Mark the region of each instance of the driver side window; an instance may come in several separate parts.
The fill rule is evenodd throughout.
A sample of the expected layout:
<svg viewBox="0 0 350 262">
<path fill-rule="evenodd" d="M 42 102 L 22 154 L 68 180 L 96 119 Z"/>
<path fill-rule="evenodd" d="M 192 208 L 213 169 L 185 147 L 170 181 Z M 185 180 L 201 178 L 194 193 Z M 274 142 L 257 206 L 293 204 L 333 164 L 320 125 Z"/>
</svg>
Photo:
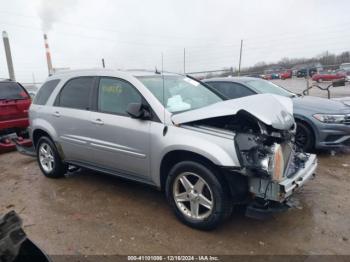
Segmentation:
<svg viewBox="0 0 350 262">
<path fill-rule="evenodd" d="M 128 114 L 126 113 L 128 105 L 131 103 L 141 103 L 142 99 L 141 95 L 137 91 L 134 86 L 127 82 L 119 79 L 114 78 L 102 77 L 99 82 L 98 101 L 98 111 L 102 112 L 128 116 Z"/>
</svg>

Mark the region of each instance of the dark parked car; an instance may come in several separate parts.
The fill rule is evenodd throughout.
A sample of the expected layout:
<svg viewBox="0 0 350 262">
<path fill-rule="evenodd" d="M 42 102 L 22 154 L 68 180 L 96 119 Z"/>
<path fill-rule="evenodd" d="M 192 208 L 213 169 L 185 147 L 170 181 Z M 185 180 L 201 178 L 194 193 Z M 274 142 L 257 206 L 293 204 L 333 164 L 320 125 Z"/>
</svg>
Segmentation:
<svg viewBox="0 0 350 262">
<path fill-rule="evenodd" d="M 265 80 L 246 77 L 234 77 L 230 78 L 214 78 L 203 81 L 208 84 L 229 98 L 233 99 L 258 94 L 268 93 L 292 98 L 294 109 L 294 115 L 297 125 L 296 142 L 307 151 L 309 151 L 314 148 L 321 149 L 329 149 L 350 146 L 350 106 L 343 102 L 311 96 L 303 96 L 297 95 L 271 82 Z"/>
<path fill-rule="evenodd" d="M 307 69 L 306 68 L 298 70 L 296 76 L 299 78 L 308 76 L 307 75 L 307 71 L 309 71 L 309 76 L 311 77 L 315 74 L 317 73 L 317 68 L 311 68 Z"/>
</svg>

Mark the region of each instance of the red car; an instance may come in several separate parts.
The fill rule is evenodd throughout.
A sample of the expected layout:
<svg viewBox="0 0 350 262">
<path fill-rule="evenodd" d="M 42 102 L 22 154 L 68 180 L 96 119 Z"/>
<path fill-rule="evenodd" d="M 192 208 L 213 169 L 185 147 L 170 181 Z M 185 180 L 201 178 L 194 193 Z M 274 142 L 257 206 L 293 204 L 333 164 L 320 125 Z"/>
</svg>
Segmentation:
<svg viewBox="0 0 350 262">
<path fill-rule="evenodd" d="M 287 70 L 285 71 L 280 73 L 280 79 L 285 80 L 285 79 L 292 78 L 292 70 Z"/>
<path fill-rule="evenodd" d="M 0 152 L 15 148 L 15 142 L 21 144 L 28 144 L 30 141 L 23 140 L 22 136 L 26 133 L 26 129 L 29 125 L 28 114 L 28 110 L 31 103 L 31 99 L 28 93 L 19 83 L 8 80 L 2 80 L 0 83 Z M 13 138 L 15 141 L 14 143 Z"/>
<path fill-rule="evenodd" d="M 345 78 L 346 76 L 347 75 L 343 72 L 326 72 L 322 73 L 317 73 L 312 76 L 312 80 L 315 81 L 319 82 L 326 81 L 330 81 Z"/>
</svg>

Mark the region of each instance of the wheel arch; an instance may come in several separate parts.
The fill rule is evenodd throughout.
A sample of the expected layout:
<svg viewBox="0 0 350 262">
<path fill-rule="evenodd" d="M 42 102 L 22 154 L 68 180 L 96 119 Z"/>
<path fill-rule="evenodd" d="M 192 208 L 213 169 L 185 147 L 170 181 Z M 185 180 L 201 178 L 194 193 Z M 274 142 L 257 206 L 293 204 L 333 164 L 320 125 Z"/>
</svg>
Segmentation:
<svg viewBox="0 0 350 262">
<path fill-rule="evenodd" d="M 40 137 L 45 136 L 49 137 L 52 141 L 52 139 L 48 132 L 40 128 L 38 128 L 33 131 L 33 133 L 32 138 L 34 146 L 35 147 L 36 147 L 38 142 L 40 138 Z"/>
<path fill-rule="evenodd" d="M 165 187 L 166 179 L 168 174 L 170 170 L 175 164 L 180 162 L 182 161 L 189 160 L 201 163 L 207 165 L 211 167 L 211 168 L 216 166 L 215 165 L 212 161 L 205 157 L 197 153 L 191 151 L 183 150 L 172 150 L 174 151 L 167 152 L 164 156 L 161 161 L 160 170 L 160 184 L 162 191 Z"/>
<path fill-rule="evenodd" d="M 314 147 L 317 144 L 318 138 L 317 128 L 314 125 L 314 124 L 305 117 L 298 115 L 294 115 L 296 123 L 299 122 L 303 123 L 305 125 L 310 128 L 311 131 L 314 137 L 315 143 Z"/>
<path fill-rule="evenodd" d="M 160 189 L 163 190 L 165 189 L 166 180 L 170 170 L 176 164 L 183 161 L 191 161 L 199 163 L 204 165 L 212 170 L 218 171 L 219 169 L 217 165 L 209 159 L 201 154 L 186 150 L 172 150 L 174 151 L 167 152 L 164 156 L 161 161 L 160 168 L 159 173 L 160 171 Z M 221 179 L 225 179 L 224 175 Z"/>
<path fill-rule="evenodd" d="M 39 128 L 35 128 L 32 132 L 32 139 L 34 147 L 35 149 L 37 146 L 37 144 L 40 138 L 40 137 L 45 136 L 49 138 L 54 144 L 55 145 L 58 152 L 62 160 L 63 158 L 64 160 L 64 156 L 63 151 L 59 144 L 56 142 L 55 141 L 52 134 L 47 130 L 45 128 L 37 127 Z"/>
</svg>

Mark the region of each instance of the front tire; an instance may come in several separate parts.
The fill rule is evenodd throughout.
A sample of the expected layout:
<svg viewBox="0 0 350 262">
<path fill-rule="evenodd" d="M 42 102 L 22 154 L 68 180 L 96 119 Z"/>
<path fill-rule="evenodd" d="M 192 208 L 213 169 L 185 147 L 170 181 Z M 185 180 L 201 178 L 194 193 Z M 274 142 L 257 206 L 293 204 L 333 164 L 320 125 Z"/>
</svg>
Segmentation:
<svg viewBox="0 0 350 262">
<path fill-rule="evenodd" d="M 174 211 L 176 216 L 185 224 L 198 229 L 208 230 L 213 229 L 219 225 L 231 214 L 233 206 L 226 184 L 221 181 L 214 170 L 200 163 L 189 161 L 184 161 L 175 165 L 171 170 L 167 178 L 166 185 L 166 193 L 168 201 Z"/>
<path fill-rule="evenodd" d="M 51 139 L 45 136 L 44 136 L 39 139 L 39 140 L 36 147 L 37 151 L 37 160 L 40 168 L 42 172 L 46 177 L 53 178 L 58 178 L 63 177 L 66 172 L 67 172 L 68 166 L 62 161 L 54 144 Z"/>
<path fill-rule="evenodd" d="M 297 127 L 295 141 L 296 139 L 296 144 L 300 147 L 306 152 L 310 152 L 313 150 L 315 143 L 315 139 L 313 133 L 313 132 L 310 127 L 305 124 L 301 122 L 297 122 Z"/>
</svg>

